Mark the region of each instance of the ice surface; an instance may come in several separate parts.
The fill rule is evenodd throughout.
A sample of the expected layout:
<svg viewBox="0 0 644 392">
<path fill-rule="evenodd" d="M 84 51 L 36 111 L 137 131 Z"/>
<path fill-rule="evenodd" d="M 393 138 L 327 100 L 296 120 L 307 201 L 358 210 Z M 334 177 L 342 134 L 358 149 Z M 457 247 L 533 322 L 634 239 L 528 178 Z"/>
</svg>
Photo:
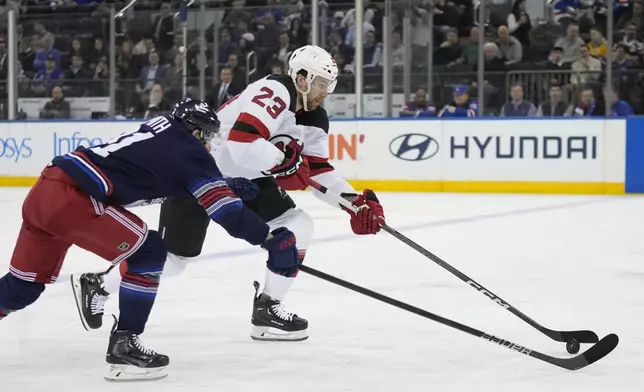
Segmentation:
<svg viewBox="0 0 644 392">
<path fill-rule="evenodd" d="M 289 308 L 310 321 L 310 340 L 296 343 L 253 342 L 249 337 L 253 279 L 263 281 L 264 255 L 212 224 L 203 255 L 190 265 L 185 275 L 163 280 L 144 340 L 147 346 L 172 357 L 169 378 L 144 384 L 110 384 L 102 379 L 109 324 L 99 331 L 85 332 L 79 322 L 68 281 L 69 273 L 105 269 L 107 263 L 77 247 L 70 250 L 58 284 L 50 286 L 36 304 L 0 322 L 0 392 L 59 391 L 73 392 L 139 391 L 144 387 L 156 392 L 173 391 L 299 391 L 435 391 L 644 392 L 644 197 L 536 196 L 447 194 L 381 194 L 389 224 L 474 278 L 544 325 L 554 329 L 592 329 L 601 336 L 614 332 L 620 336 L 620 346 L 605 359 L 575 373 L 546 364 L 301 273 L 286 301 Z M 306 261 L 308 265 L 551 355 L 566 357 L 565 345 L 547 338 L 386 233 L 371 237 L 353 236 L 346 216 L 305 193 L 296 195 L 296 202 L 316 219 L 316 233 Z M 0 213 L 3 218 L 0 267 L 6 270 L 20 224 L 20 208 L 26 189 L 0 190 Z M 157 223 L 158 205 L 135 210 L 154 228 Z"/>
</svg>

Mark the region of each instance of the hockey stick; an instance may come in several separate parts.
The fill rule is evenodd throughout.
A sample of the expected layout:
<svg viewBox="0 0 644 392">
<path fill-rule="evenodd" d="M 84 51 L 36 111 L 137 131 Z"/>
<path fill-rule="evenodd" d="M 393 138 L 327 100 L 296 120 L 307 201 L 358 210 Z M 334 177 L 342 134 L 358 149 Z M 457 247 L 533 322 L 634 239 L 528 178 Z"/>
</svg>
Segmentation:
<svg viewBox="0 0 644 392">
<path fill-rule="evenodd" d="M 600 340 L 596 333 L 587 330 L 569 331 L 557 331 L 549 329 L 541 325 L 507 302 L 437 256 L 389 226 L 383 222 L 379 222 L 382 229 L 421 254 L 450 272 L 458 278 L 519 318 L 555 341 L 566 342 L 567 351 L 575 355 L 579 350 L 579 343 L 595 343 Z M 347 200 L 339 195 L 334 195 L 325 187 L 310 178 L 309 185 L 320 192 L 335 197 L 339 204 L 353 211 L 357 211 L 356 207 Z"/>
<path fill-rule="evenodd" d="M 559 358 L 550 356 L 476 329 L 400 301 L 317 270 L 305 265 L 300 265 L 299 270 L 326 281 L 348 289 L 412 313 L 477 337 L 536 359 L 570 370 L 576 370 L 581 369 L 601 359 L 614 350 L 620 339 L 616 334 L 610 334 L 599 341 L 583 353 L 571 358 Z"/>
</svg>

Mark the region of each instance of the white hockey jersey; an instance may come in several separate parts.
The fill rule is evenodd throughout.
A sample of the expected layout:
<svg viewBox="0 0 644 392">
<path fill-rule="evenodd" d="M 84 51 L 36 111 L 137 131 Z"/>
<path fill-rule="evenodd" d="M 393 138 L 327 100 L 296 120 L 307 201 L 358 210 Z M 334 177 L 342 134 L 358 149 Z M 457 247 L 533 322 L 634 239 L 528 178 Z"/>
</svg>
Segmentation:
<svg viewBox="0 0 644 392">
<path fill-rule="evenodd" d="M 221 123 L 220 131 L 212 144 L 212 152 L 222 173 L 231 177 L 243 177 L 252 179 L 267 176 L 263 174 L 283 161 L 284 153 L 274 145 L 281 141 L 299 140 L 303 146 L 303 154 L 309 162 L 312 178 L 338 193 L 355 192 L 349 184 L 335 173 L 328 161 L 329 155 L 329 120 L 325 109 L 319 106 L 314 110 L 296 112 L 297 93 L 291 78 L 285 75 L 270 75 L 251 84 L 240 94 L 232 98 L 218 110 L 218 117 Z"/>
</svg>

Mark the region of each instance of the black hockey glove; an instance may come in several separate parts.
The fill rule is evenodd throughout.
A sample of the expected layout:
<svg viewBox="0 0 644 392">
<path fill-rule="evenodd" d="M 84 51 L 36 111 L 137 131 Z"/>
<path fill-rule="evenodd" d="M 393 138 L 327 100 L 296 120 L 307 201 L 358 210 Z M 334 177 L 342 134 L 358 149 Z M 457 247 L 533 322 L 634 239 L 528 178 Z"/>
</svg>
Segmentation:
<svg viewBox="0 0 644 392">
<path fill-rule="evenodd" d="M 228 185 L 239 198 L 245 201 L 254 199 L 259 192 L 259 186 L 250 180 L 245 178 L 239 177 L 233 178 L 226 178 L 225 180 Z"/>
</svg>

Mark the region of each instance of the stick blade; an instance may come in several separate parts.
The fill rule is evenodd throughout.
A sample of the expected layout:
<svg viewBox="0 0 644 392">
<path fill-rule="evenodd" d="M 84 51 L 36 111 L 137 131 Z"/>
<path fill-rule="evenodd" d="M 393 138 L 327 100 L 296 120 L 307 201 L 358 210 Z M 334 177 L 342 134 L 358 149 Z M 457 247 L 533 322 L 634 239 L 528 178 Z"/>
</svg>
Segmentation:
<svg viewBox="0 0 644 392">
<path fill-rule="evenodd" d="M 545 333 L 552 339 L 556 341 L 563 342 L 567 342 L 572 339 L 576 339 L 580 343 L 586 343 L 590 344 L 599 342 L 599 337 L 595 332 L 587 330 L 571 331 L 559 331 L 547 330 Z"/>
<path fill-rule="evenodd" d="M 602 339 L 583 353 L 575 357 L 553 361 L 554 364 L 569 370 L 579 370 L 598 361 L 603 358 L 615 349 L 619 342 L 619 337 L 615 334 L 609 334 Z"/>
</svg>

